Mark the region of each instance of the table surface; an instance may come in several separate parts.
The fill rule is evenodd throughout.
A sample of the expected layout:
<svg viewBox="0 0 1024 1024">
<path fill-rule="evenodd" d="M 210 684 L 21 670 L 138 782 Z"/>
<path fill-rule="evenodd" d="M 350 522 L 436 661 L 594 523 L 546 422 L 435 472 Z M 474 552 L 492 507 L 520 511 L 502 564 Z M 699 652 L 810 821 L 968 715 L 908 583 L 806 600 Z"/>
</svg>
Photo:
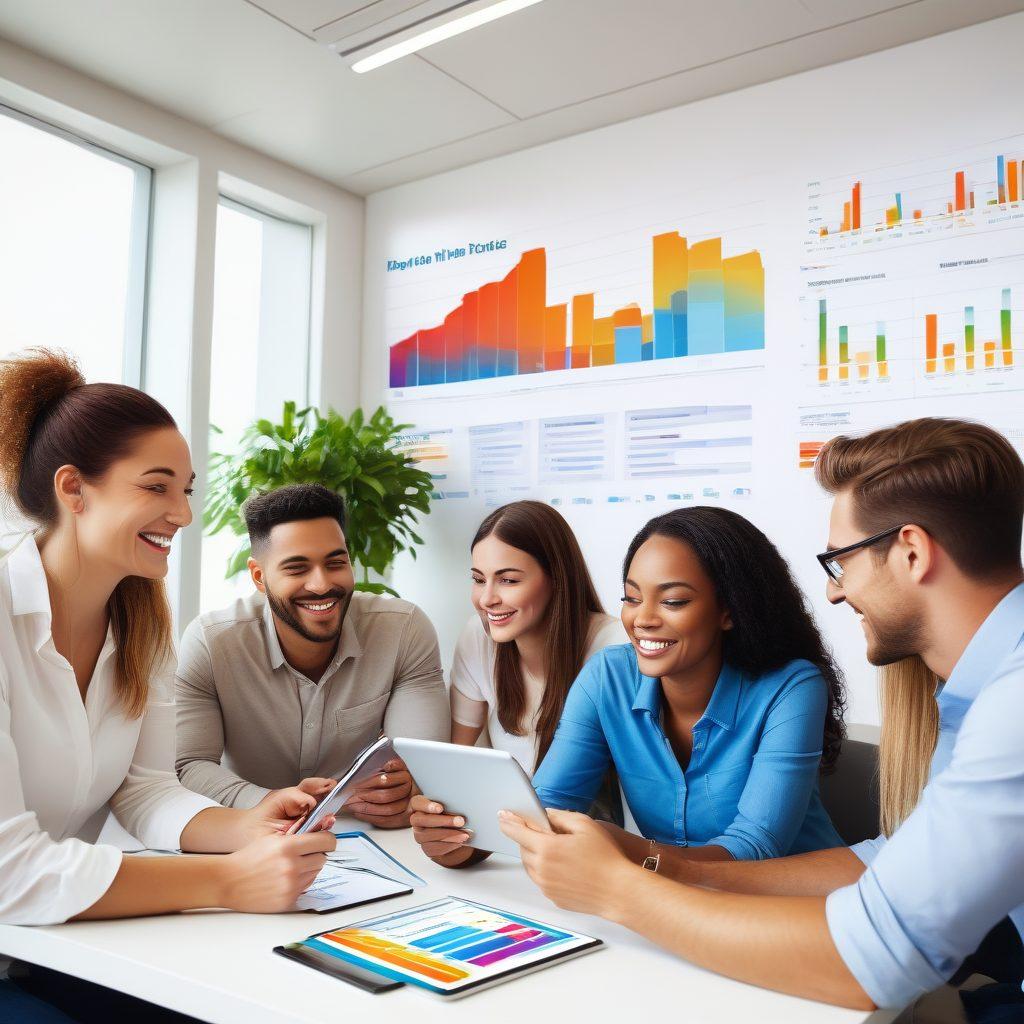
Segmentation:
<svg viewBox="0 0 1024 1024">
<path fill-rule="evenodd" d="M 657 1020 L 668 1010 L 678 1020 L 700 1024 L 756 1020 L 764 1024 L 838 1024 L 890 1020 L 891 1014 L 864 1014 L 778 994 L 726 979 L 681 961 L 628 930 L 600 919 L 559 910 L 538 891 L 517 860 L 495 856 L 470 870 L 452 871 L 434 865 L 418 850 L 409 830 L 390 832 L 370 829 L 373 839 L 428 882 L 410 895 L 362 907 L 323 914 L 246 915 L 221 911 L 193 912 L 168 916 L 35 927 L 0 925 L 0 955 L 24 960 L 88 979 L 215 1024 L 303 1024 L 338 1020 L 341 1013 L 386 1013 L 385 1019 L 409 1019 L 417 1022 L 475 1020 L 527 1020 L 543 1009 L 543 1019 L 578 1014 L 580 1021 Z M 411 985 L 375 996 L 271 953 L 274 946 L 303 939 L 309 934 L 429 901 L 450 893 L 604 939 L 606 948 L 451 1002 Z"/>
</svg>

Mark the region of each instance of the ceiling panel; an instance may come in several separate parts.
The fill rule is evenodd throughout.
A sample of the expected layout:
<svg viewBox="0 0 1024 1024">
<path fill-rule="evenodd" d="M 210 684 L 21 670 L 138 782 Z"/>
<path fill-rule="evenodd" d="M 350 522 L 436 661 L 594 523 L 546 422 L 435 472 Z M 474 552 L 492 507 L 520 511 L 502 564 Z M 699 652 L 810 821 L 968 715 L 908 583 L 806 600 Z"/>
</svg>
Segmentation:
<svg viewBox="0 0 1024 1024">
<path fill-rule="evenodd" d="M 311 35 L 330 36 L 341 18 L 370 19 L 393 13 L 393 6 L 419 2 L 425 9 L 439 0 L 212 0 L 0 0 L 0 36 L 231 138 L 340 185 L 364 193 L 590 129 L 874 51 L 1024 9 L 1024 0 L 720 0 L 550 0 L 362 76 Z"/>
<path fill-rule="evenodd" d="M 274 100 L 296 77 L 319 65 L 332 69 L 338 58 L 241 0 L 210 3 L 203 0 L 130 0 L 54 0 L 27 4 L 19 0 L 0 0 L 0 33 L 13 41 L 206 126 L 254 110 Z"/>
<path fill-rule="evenodd" d="M 341 66 L 346 77 L 331 82 L 326 75 L 319 88 L 309 88 L 308 79 L 294 83 L 278 99 L 252 112 L 214 125 L 215 129 L 231 139 L 253 147 L 333 181 L 368 166 L 379 164 L 511 123 L 514 118 L 424 62 L 417 60 L 386 66 L 372 76 L 355 76 L 338 57 L 331 58 Z"/>
<path fill-rule="evenodd" d="M 552 0 L 424 50 L 423 57 L 524 118 L 765 47 L 825 27 L 828 19 L 810 12 L 800 0 L 715 0 L 645 0 L 624 5 L 620 0 Z"/>
<path fill-rule="evenodd" d="M 365 8 L 371 8 L 377 5 L 377 0 L 248 0 L 252 5 L 260 8 L 310 37 L 318 29 L 331 22 Z"/>
</svg>

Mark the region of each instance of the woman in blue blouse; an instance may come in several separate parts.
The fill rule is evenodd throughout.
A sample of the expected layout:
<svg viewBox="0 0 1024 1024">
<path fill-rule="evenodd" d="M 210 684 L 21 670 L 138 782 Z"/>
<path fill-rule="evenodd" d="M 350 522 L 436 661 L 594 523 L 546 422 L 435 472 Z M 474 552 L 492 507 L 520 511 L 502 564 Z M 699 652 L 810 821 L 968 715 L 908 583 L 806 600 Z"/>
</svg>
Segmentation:
<svg viewBox="0 0 1024 1024">
<path fill-rule="evenodd" d="M 763 859 L 843 845 L 818 797 L 817 774 L 833 766 L 843 737 L 844 685 L 783 558 L 766 536 L 745 518 L 721 508 L 691 506 L 652 519 L 632 541 L 624 562 L 622 620 L 632 643 L 607 648 L 589 659 L 570 692 L 552 745 L 533 780 L 544 806 L 586 811 L 610 765 L 615 766 L 631 814 L 647 842 L 613 827 L 618 843 L 633 856 L 656 852 L 656 842 L 687 848 L 675 854 L 702 859 Z"/>
</svg>

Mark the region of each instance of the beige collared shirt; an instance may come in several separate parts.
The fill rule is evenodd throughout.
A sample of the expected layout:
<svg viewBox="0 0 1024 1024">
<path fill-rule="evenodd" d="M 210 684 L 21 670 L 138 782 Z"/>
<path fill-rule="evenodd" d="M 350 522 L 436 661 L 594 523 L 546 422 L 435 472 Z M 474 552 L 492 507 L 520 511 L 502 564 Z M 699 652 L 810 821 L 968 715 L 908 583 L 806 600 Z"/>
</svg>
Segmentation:
<svg viewBox="0 0 1024 1024">
<path fill-rule="evenodd" d="M 382 734 L 448 741 L 450 722 L 436 633 L 422 610 L 407 601 L 361 593 L 353 593 L 333 660 L 319 682 L 313 682 L 286 663 L 266 599 L 258 592 L 220 611 L 203 614 L 188 626 L 181 642 L 176 683 L 177 717 L 177 771 L 183 785 L 228 806 L 252 807 L 270 790 L 292 786 L 309 776 L 338 778 L 362 748 Z"/>
</svg>

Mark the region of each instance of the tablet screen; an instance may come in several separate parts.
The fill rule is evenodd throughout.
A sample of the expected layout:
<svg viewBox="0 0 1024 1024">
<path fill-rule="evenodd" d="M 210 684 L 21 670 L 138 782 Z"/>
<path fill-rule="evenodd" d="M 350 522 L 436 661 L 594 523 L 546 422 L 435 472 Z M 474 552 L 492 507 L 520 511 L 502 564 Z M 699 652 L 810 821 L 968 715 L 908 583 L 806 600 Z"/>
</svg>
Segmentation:
<svg viewBox="0 0 1024 1024">
<path fill-rule="evenodd" d="M 448 897 L 422 906 L 360 922 L 306 939 L 307 945 L 392 978 L 407 981 L 443 994 L 455 994 L 601 944 L 600 940 L 458 898 Z"/>
</svg>

